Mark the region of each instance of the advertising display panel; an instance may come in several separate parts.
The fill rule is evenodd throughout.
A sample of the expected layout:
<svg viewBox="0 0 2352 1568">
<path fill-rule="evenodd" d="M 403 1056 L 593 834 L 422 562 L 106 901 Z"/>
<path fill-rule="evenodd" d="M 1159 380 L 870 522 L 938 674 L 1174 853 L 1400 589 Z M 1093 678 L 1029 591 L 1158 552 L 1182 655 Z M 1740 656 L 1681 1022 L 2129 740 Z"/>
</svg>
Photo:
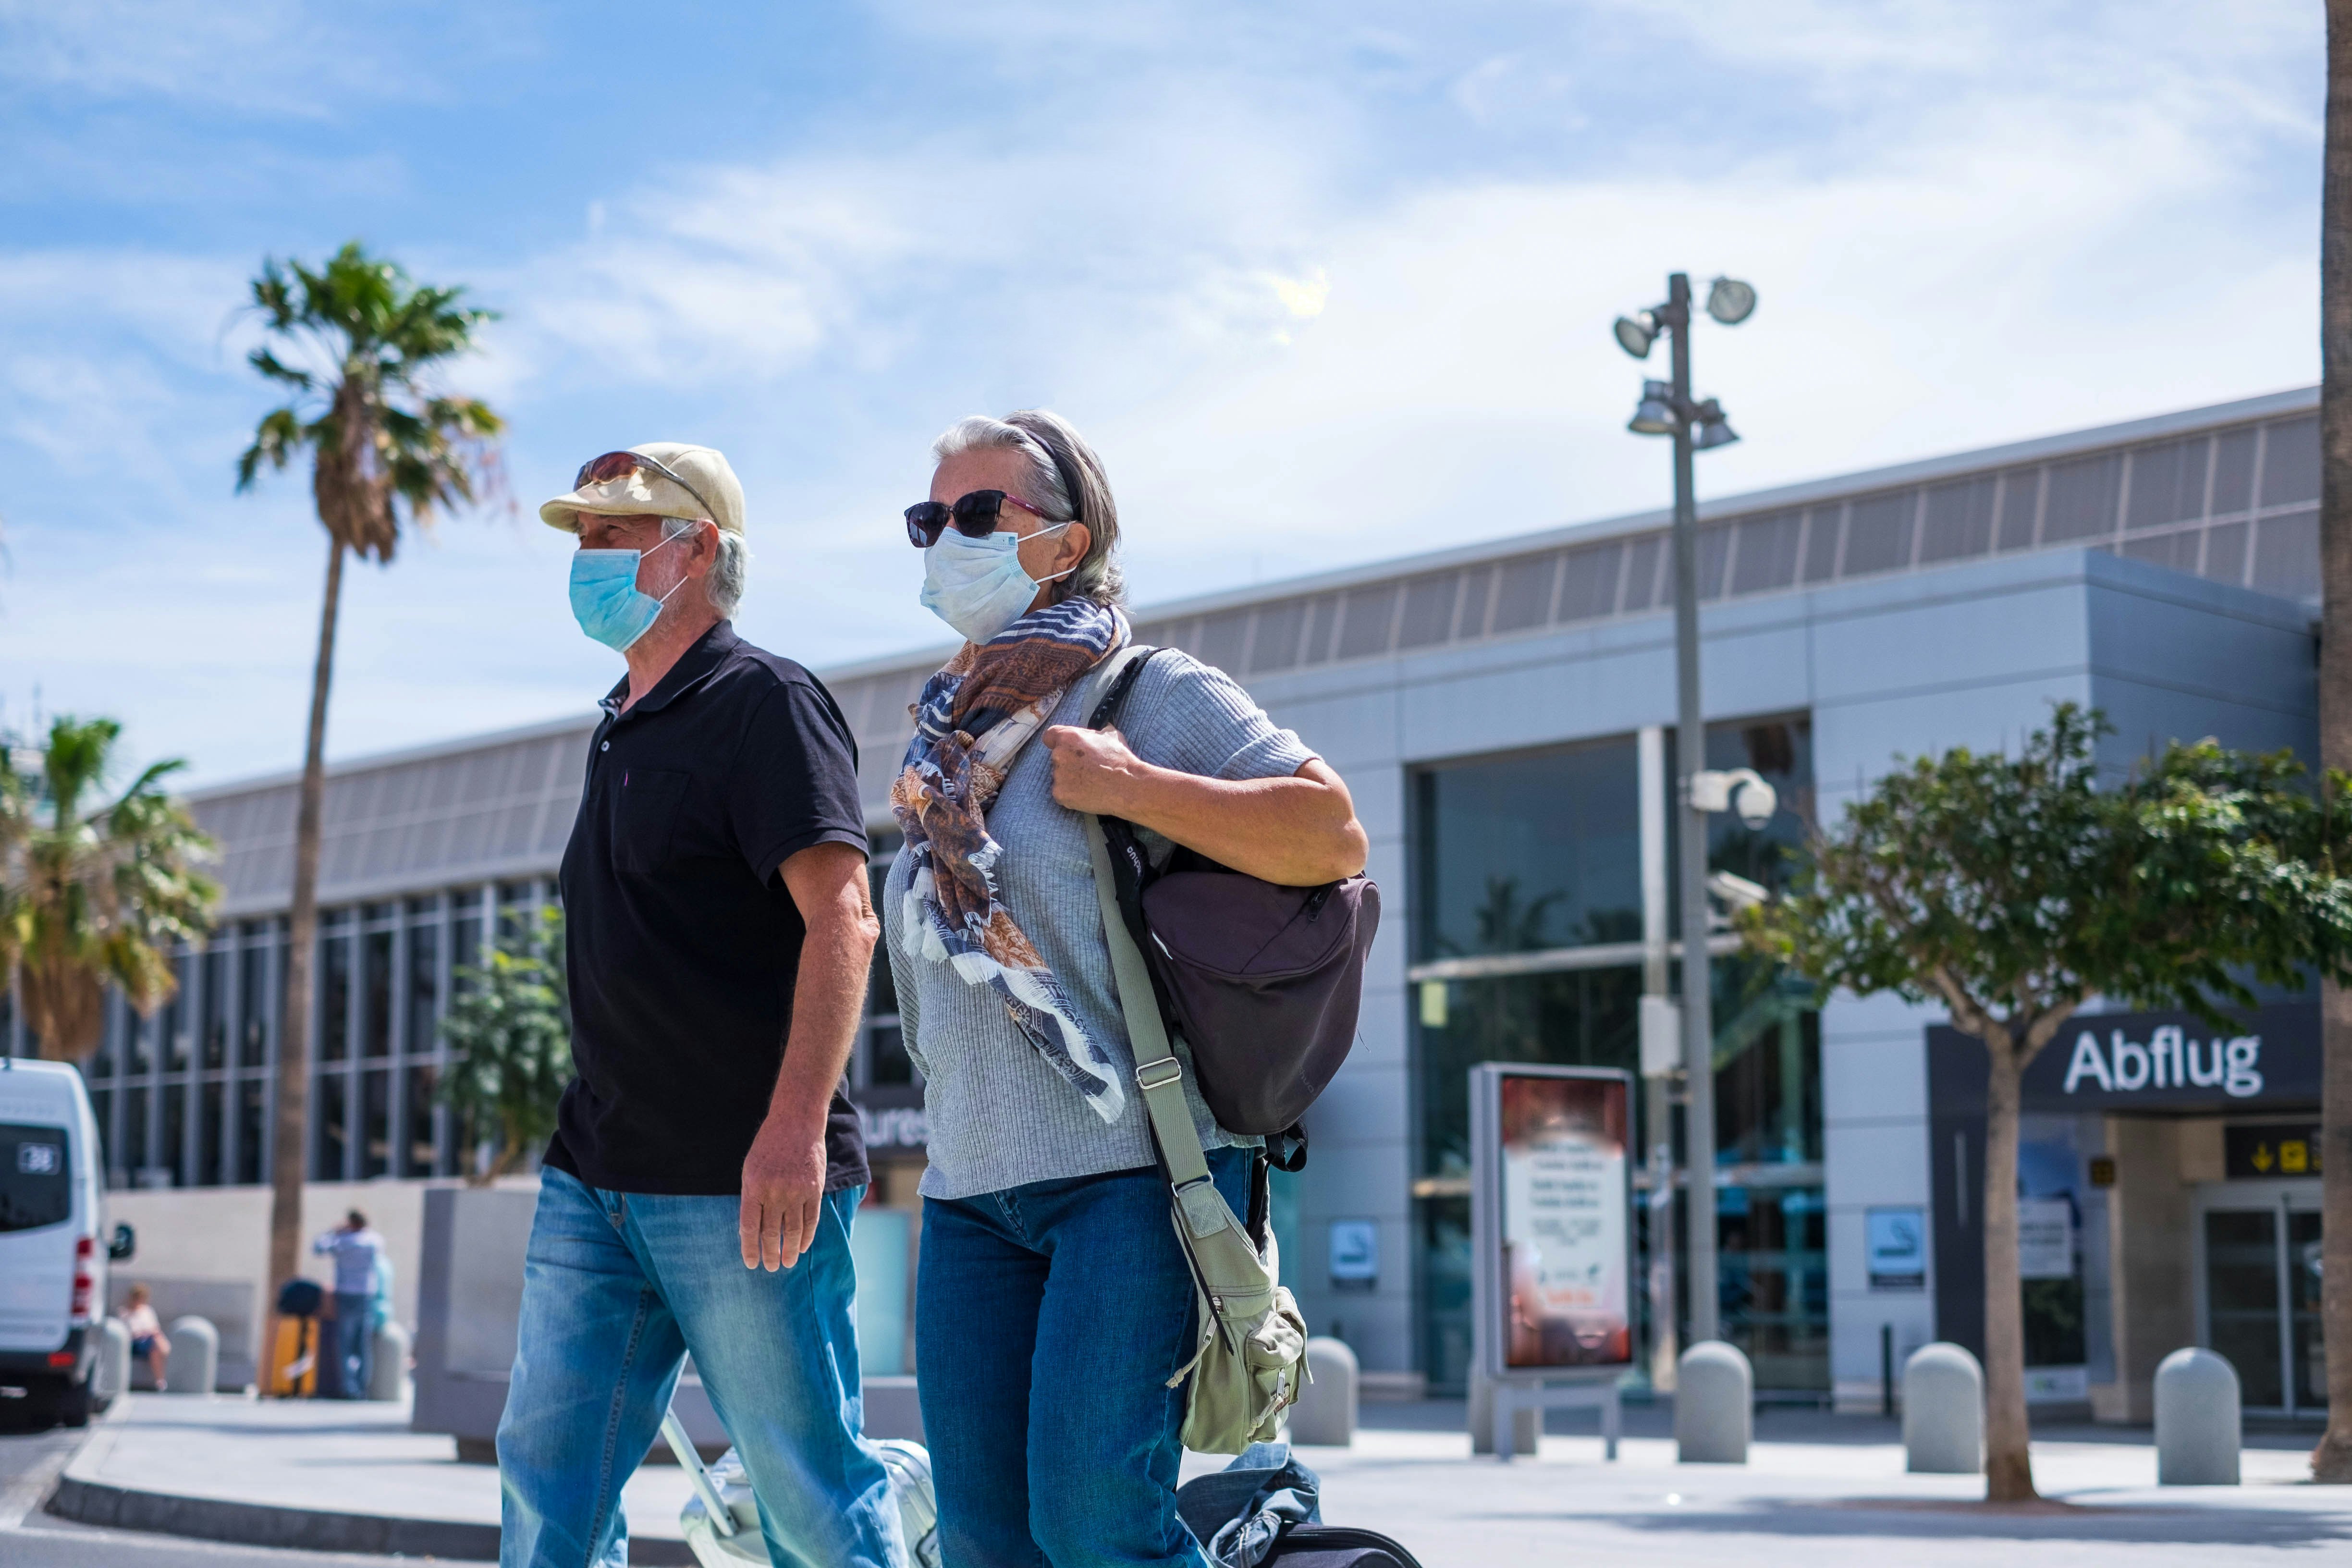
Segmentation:
<svg viewBox="0 0 2352 1568">
<path fill-rule="evenodd" d="M 1631 1075 L 1612 1069 L 1485 1062 L 1471 1069 L 1475 1360 L 1488 1381 L 1529 1388 L 1613 1385 L 1634 1364 Z"/>
<path fill-rule="evenodd" d="M 1512 1369 L 1630 1364 L 1632 1358 L 1628 1086 L 1622 1079 L 1538 1076 L 1506 1071 L 1498 1076 L 1501 1179 L 1500 1229 L 1505 1365 Z"/>
</svg>

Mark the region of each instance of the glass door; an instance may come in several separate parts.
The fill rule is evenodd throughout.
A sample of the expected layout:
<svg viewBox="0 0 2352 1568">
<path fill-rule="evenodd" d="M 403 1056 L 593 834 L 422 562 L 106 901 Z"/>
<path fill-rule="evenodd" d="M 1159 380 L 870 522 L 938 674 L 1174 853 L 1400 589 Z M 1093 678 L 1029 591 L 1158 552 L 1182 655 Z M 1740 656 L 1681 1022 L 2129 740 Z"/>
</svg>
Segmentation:
<svg viewBox="0 0 2352 1568">
<path fill-rule="evenodd" d="M 2320 1224 L 2318 1183 L 2313 1181 L 2231 1183 L 2200 1192 L 2198 1222 L 2201 1342 L 2231 1363 L 2239 1374 L 2244 1409 L 2291 1415 L 2319 1413 L 2326 1404 L 2319 1313 L 2318 1270 Z"/>
</svg>

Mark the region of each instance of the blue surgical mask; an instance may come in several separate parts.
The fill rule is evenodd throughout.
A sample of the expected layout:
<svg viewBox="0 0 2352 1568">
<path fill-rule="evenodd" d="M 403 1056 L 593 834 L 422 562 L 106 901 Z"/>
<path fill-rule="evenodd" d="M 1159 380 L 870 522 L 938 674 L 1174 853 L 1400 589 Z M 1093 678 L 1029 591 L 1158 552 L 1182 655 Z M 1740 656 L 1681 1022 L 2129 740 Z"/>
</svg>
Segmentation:
<svg viewBox="0 0 2352 1568">
<path fill-rule="evenodd" d="M 571 605 L 582 630 L 593 639 L 624 653 L 653 626 L 667 598 L 686 584 L 684 579 L 658 599 L 637 589 L 635 584 L 640 561 L 684 534 L 666 539 L 652 551 L 579 549 L 573 552 L 570 572 L 569 594 Z"/>
<path fill-rule="evenodd" d="M 919 602 L 969 641 L 982 644 L 1003 631 L 1027 611 L 1043 582 L 1031 578 L 1019 562 L 1018 550 L 1022 538 L 1003 529 L 976 540 L 950 529 L 925 552 L 925 581 Z M 1070 526 L 1065 521 L 1028 537 L 1042 537 Z M 1066 571 L 1042 581 L 1050 582 L 1069 574 Z"/>
</svg>

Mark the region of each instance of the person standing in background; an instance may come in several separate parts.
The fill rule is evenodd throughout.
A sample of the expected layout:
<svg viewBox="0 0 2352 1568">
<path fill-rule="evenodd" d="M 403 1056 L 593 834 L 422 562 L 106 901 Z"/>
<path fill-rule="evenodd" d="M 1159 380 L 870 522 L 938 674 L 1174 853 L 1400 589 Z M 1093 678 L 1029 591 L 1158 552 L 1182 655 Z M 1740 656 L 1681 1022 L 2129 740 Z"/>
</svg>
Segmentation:
<svg viewBox="0 0 2352 1568">
<path fill-rule="evenodd" d="M 371 1381 L 373 1309 L 384 1247 L 383 1237 L 370 1227 L 364 1213 L 353 1208 L 341 1226 L 313 1241 L 313 1254 L 333 1258 L 334 1272 L 331 1339 L 322 1331 L 321 1378 L 320 1397 L 363 1398 Z"/>
</svg>

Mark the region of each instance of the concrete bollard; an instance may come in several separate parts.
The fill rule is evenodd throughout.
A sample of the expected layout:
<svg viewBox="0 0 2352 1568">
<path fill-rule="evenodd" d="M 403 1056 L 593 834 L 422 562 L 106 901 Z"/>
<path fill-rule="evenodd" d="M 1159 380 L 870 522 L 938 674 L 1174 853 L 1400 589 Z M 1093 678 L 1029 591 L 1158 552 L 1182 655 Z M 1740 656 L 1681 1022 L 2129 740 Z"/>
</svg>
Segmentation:
<svg viewBox="0 0 2352 1568">
<path fill-rule="evenodd" d="M 1960 1345 L 1938 1341 L 1919 1348 L 1906 1362 L 1903 1383 L 1903 1432 L 1907 1470 L 1914 1473 L 1977 1474 L 1983 1468 L 1984 1388 L 1982 1368 L 1973 1354 Z"/>
<path fill-rule="evenodd" d="M 411 1342 L 407 1331 L 396 1321 L 388 1321 L 374 1330 L 372 1349 L 370 1383 L 365 1397 L 373 1402 L 398 1402 L 406 1398 L 409 1393 Z"/>
<path fill-rule="evenodd" d="M 1359 1395 L 1359 1362 L 1347 1343 L 1333 1338 L 1318 1336 L 1308 1339 L 1305 1351 L 1309 1379 L 1289 1414 L 1289 1440 L 1296 1445 L 1350 1447 L 1357 1422 Z"/>
<path fill-rule="evenodd" d="M 101 1337 L 93 1374 L 93 1394 L 102 1404 L 110 1402 L 129 1391 L 131 1365 L 131 1337 L 126 1327 L 119 1319 L 110 1316 L 103 1321 L 100 1329 Z"/>
<path fill-rule="evenodd" d="M 1475 1368 L 1471 1372 L 1465 1420 L 1473 1439 L 1473 1455 L 1486 1456 L 1495 1454 L 1493 1384 Z M 1521 1407 L 1513 1412 L 1512 1439 L 1514 1453 L 1533 1457 L 1538 1453 L 1543 1411 L 1533 1407 Z"/>
<path fill-rule="evenodd" d="M 163 1393 L 211 1394 L 217 1380 L 219 1359 L 219 1334 L 215 1325 L 205 1318 L 190 1315 L 174 1320 L 165 1331 L 171 1348 Z"/>
<path fill-rule="evenodd" d="M 2211 1350 L 2192 1347 L 2177 1350 L 2160 1363 L 2154 1378 L 2155 1433 L 2159 1486 L 2239 1485 L 2242 1429 L 2240 1381 L 2229 1361 Z"/>
<path fill-rule="evenodd" d="M 1675 1403 L 1675 1432 L 1680 1463 L 1746 1464 L 1753 1429 L 1753 1373 L 1748 1358 L 1735 1346 L 1717 1339 L 1691 1346 L 1679 1359 Z"/>
</svg>

